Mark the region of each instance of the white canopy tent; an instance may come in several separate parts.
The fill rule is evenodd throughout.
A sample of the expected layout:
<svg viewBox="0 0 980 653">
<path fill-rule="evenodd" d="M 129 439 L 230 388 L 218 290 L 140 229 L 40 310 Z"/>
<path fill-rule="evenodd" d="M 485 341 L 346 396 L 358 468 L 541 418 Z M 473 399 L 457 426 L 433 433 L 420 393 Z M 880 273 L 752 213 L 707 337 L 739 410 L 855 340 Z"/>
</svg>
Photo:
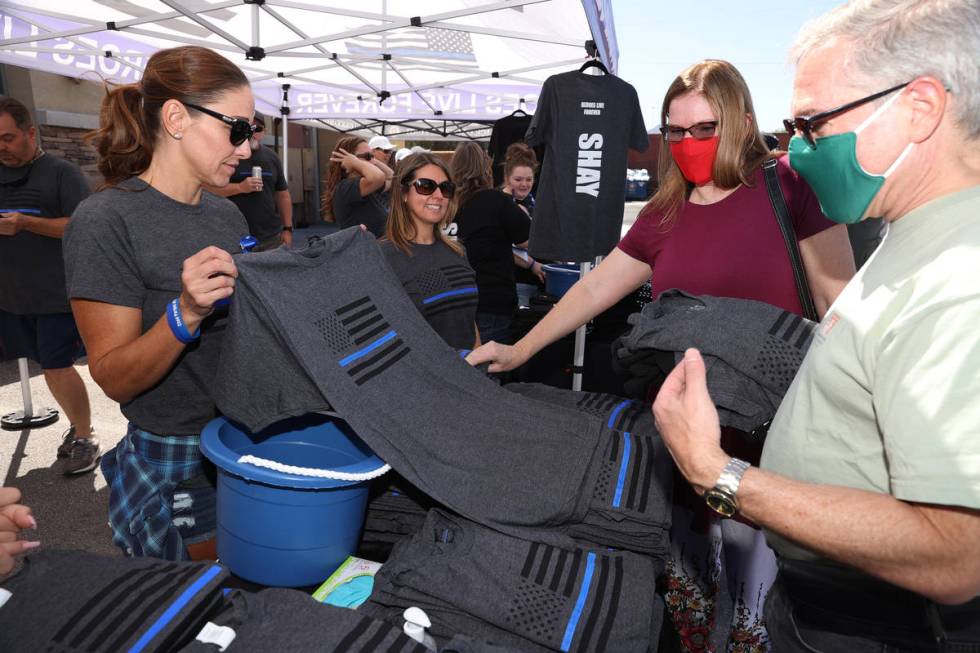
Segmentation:
<svg viewBox="0 0 980 653">
<path fill-rule="evenodd" d="M 489 124 L 521 107 L 533 112 L 540 86 L 547 77 L 583 62 L 587 40 L 595 43 L 597 56 L 614 72 L 618 57 L 610 0 L 429 0 L 424 3 L 405 0 L 363 0 L 326 5 L 292 0 L 71 0 L 0 0 L 0 62 L 90 79 L 129 82 L 138 80 L 147 57 L 158 49 L 189 43 L 213 48 L 241 66 L 253 84 L 257 110 L 341 131 L 369 131 L 395 137 L 486 138 Z"/>
<path fill-rule="evenodd" d="M 618 53 L 610 0 L 385 0 L 334 1 L 331 5 L 289 0 L 0 0 L 0 62 L 81 78 L 127 83 L 139 80 L 147 58 L 156 50 L 190 43 L 211 48 L 238 64 L 250 79 L 258 112 L 283 116 L 283 152 L 288 150 L 288 120 L 299 120 L 338 131 L 373 132 L 396 138 L 484 139 L 490 136 L 490 124 L 520 108 L 533 113 L 545 78 L 578 66 L 588 57 L 598 57 L 612 74 L 617 71 Z M 580 389 L 585 327 L 576 333 L 574 388 Z"/>
</svg>

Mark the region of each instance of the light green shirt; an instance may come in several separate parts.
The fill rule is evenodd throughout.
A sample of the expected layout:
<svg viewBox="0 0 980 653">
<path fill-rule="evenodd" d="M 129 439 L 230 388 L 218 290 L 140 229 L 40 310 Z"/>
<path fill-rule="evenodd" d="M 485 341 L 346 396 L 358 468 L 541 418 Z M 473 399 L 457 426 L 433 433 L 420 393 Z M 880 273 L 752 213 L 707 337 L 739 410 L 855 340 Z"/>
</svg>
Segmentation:
<svg viewBox="0 0 980 653">
<path fill-rule="evenodd" d="M 891 224 L 883 244 L 843 291 L 819 326 L 806 357 L 771 426 L 761 460 L 761 467 L 801 481 L 843 486 L 890 494 L 905 501 L 980 508 L 980 186 L 929 202 Z M 813 556 L 768 532 L 769 542 L 778 553 L 796 558 Z"/>
</svg>

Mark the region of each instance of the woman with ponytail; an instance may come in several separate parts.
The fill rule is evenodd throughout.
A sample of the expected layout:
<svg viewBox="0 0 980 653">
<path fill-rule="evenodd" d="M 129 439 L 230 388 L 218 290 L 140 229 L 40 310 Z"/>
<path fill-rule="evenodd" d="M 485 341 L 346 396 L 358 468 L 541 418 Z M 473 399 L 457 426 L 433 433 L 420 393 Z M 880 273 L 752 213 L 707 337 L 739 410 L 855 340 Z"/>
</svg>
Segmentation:
<svg viewBox="0 0 980 653">
<path fill-rule="evenodd" d="M 249 156 L 254 102 L 247 79 L 238 67 L 213 51 L 198 46 L 160 50 L 148 60 L 141 82 L 109 89 L 102 105 L 100 128 L 89 135 L 98 152 L 104 184 L 75 210 L 64 240 L 68 294 L 87 352 L 91 375 L 108 396 L 117 401 L 129 422 L 127 435 L 103 457 L 101 467 L 110 489 L 109 519 L 114 541 L 128 555 L 181 559 L 212 556 L 215 521 L 213 470 L 199 454 L 200 431 L 217 414 L 208 393 L 228 309 L 221 307 L 233 293 L 237 271 L 231 256 L 248 230 L 243 216 L 231 202 L 202 190 L 202 185 L 225 186 L 240 160 Z"/>
<path fill-rule="evenodd" d="M 331 154 L 330 161 L 325 178 L 325 191 L 322 198 L 323 217 L 329 222 L 335 222 L 343 228 L 361 224 L 377 238 L 384 237 L 388 208 L 387 191 L 390 187 L 394 172 L 386 164 L 375 158 L 367 141 L 360 137 L 350 136 L 340 140 Z"/>
</svg>

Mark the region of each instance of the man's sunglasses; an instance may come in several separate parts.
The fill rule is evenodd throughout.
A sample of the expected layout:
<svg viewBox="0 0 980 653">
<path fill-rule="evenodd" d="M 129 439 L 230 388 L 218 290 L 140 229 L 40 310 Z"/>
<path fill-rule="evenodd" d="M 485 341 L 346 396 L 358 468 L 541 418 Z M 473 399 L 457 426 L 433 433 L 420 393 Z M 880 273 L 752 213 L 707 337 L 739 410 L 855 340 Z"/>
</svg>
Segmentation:
<svg viewBox="0 0 980 653">
<path fill-rule="evenodd" d="M 230 141 L 235 147 L 239 146 L 251 137 L 257 131 L 255 127 L 246 120 L 239 118 L 230 117 L 198 105 L 189 103 L 185 103 L 186 106 L 222 121 L 230 126 Z"/>
<path fill-rule="evenodd" d="M 448 180 L 440 183 L 428 178 L 418 178 L 410 182 L 404 182 L 405 186 L 412 185 L 418 194 L 424 196 L 429 196 L 433 194 L 438 187 L 442 194 L 446 199 L 451 199 L 454 195 L 456 187 L 454 183 Z"/>
<path fill-rule="evenodd" d="M 685 133 L 690 133 L 692 137 L 698 140 L 705 140 L 711 138 L 715 135 L 718 121 L 706 121 L 698 123 L 687 128 L 680 127 L 675 125 L 667 125 L 659 128 L 666 142 L 676 143 L 683 140 Z"/>
<path fill-rule="evenodd" d="M 816 148 L 816 140 L 812 133 L 822 123 L 856 108 L 885 96 L 908 85 L 912 81 L 901 84 L 845 104 L 838 107 L 809 116 L 794 117 L 783 121 L 784 127 L 789 134 L 799 133 L 802 138 L 808 143 L 811 148 Z"/>
</svg>

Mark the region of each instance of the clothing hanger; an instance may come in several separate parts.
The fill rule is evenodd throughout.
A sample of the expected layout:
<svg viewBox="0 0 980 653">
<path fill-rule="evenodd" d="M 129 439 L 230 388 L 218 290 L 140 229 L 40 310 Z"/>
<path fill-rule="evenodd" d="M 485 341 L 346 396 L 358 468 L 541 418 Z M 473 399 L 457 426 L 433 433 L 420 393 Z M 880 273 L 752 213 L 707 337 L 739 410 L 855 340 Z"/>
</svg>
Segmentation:
<svg viewBox="0 0 980 653">
<path fill-rule="evenodd" d="M 610 74 L 608 69 L 598 56 L 598 48 L 594 40 L 588 40 L 585 44 L 585 49 L 589 58 L 580 68 L 579 71 L 583 73 L 590 68 L 598 68 L 598 70 L 607 75 Z M 598 75 L 598 72 L 593 72 L 592 75 Z"/>
<path fill-rule="evenodd" d="M 609 71 L 605 65 L 601 60 L 597 58 L 593 58 L 586 62 L 580 67 L 579 72 L 584 72 L 590 68 L 597 68 L 603 73 L 609 75 Z"/>
<path fill-rule="evenodd" d="M 525 102 L 524 98 L 520 98 L 519 101 L 518 108 L 514 111 L 509 115 L 513 117 L 522 116 L 526 116 L 530 115 L 524 110 Z"/>
</svg>

